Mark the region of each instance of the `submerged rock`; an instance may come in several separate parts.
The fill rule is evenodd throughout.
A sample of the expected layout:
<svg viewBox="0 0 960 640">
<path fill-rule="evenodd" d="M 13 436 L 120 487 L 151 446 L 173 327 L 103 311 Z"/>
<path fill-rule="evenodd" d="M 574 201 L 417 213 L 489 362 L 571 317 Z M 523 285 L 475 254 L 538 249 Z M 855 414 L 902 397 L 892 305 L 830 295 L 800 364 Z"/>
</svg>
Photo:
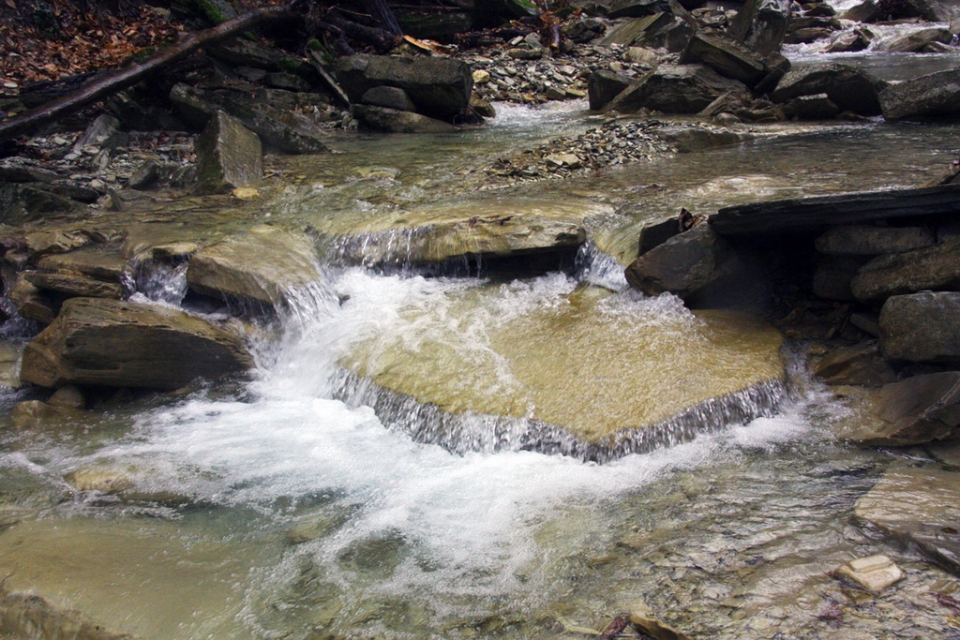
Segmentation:
<svg viewBox="0 0 960 640">
<path fill-rule="evenodd" d="M 354 236 L 342 236 L 339 241 L 339 252 L 342 257 L 369 265 L 384 264 L 440 264 L 455 260 L 471 259 L 480 261 L 501 258 L 545 256 L 574 250 L 586 241 L 586 232 L 580 219 L 554 218 L 536 215 L 501 215 L 435 222 L 416 227 Z"/>
<path fill-rule="evenodd" d="M 289 294 L 316 282 L 321 279 L 312 242 L 306 236 L 292 233 L 265 225 L 260 225 L 241 235 L 229 236 L 196 252 L 190 259 L 187 275 L 188 286 L 196 292 L 204 295 L 237 299 L 273 306 L 283 304 Z"/>
<path fill-rule="evenodd" d="M 900 541 L 916 545 L 924 554 L 954 574 L 960 573 L 960 473 L 928 468 L 912 468 L 902 463 L 891 468 L 869 492 L 858 500 L 855 509 L 856 517 L 877 527 Z"/>
<path fill-rule="evenodd" d="M 137 640 L 133 635 L 114 633 L 91 621 L 79 611 L 58 608 L 43 598 L 33 593 L 10 593 L 0 588 L 0 629 L 4 634 L 16 638 L 74 638 L 86 640 Z"/>
<path fill-rule="evenodd" d="M 74 298 L 65 302 L 58 318 L 26 346 L 23 356 L 21 378 L 26 382 L 54 388 L 69 384 L 123 387 L 179 388 L 198 378 L 216 378 L 245 371 L 253 366 L 252 358 L 241 340 L 201 319 L 167 307 L 103 299 Z"/>
</svg>

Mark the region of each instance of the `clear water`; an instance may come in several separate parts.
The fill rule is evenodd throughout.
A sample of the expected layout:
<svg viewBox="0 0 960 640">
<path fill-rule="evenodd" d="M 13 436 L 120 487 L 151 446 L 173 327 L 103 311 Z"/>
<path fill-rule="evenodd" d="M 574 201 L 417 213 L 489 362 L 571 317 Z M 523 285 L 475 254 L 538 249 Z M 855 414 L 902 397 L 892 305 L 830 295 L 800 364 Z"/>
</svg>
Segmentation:
<svg viewBox="0 0 960 640">
<path fill-rule="evenodd" d="M 825 391 L 799 374 L 793 396 L 772 415 L 701 435 L 691 442 L 598 464 L 566 456 L 514 450 L 459 452 L 415 441 L 367 405 L 337 400 L 340 363 L 359 345 L 391 328 L 413 307 L 440 315 L 451 308 L 446 302 L 477 285 L 473 280 L 378 274 L 356 268 L 331 269 L 332 288 L 350 300 L 335 306 L 325 296 L 301 296 L 276 339 L 260 344 L 253 380 L 177 396 L 142 399 L 84 421 L 69 419 L 37 426 L 7 422 L 0 433 L 0 564 L 9 590 L 30 590 L 61 606 L 77 608 L 108 628 L 151 638 L 412 638 L 573 637 L 564 628 L 600 627 L 641 601 L 694 638 L 948 637 L 952 627 L 930 593 L 931 584 L 952 578 L 852 521 L 853 505 L 897 454 L 845 446 L 835 440 L 830 427 L 846 410 Z M 274 160 L 294 175 L 293 184 L 264 185 L 265 200 L 237 214 L 225 210 L 197 224 L 207 234 L 266 220 L 295 228 L 368 229 L 380 216 L 459 215 L 466 209 L 522 206 L 579 208 L 594 221 L 593 240 L 609 253 L 585 281 L 629 255 L 640 224 L 687 207 L 699 213 L 750 200 L 918 184 L 956 157 L 960 133 L 950 126 L 869 123 L 820 129 L 784 127 L 738 146 L 662 158 L 649 164 L 537 184 L 478 189 L 473 179 L 491 158 L 589 127 L 576 107 L 554 113 L 504 109 L 506 118 L 487 130 L 434 139 L 365 137 L 335 141 L 344 154 L 296 165 L 292 158 Z M 883 595 L 863 600 L 827 574 L 845 560 L 878 552 L 888 553 L 909 572 L 907 581 Z M 513 287 L 512 314 L 540 308 L 552 289 L 570 287 L 565 275 L 550 274 Z M 84 470 L 123 480 L 122 496 L 74 488 L 66 480 Z M 155 231 L 183 235 L 169 211 L 155 216 Z M 358 168 L 396 168 L 395 177 L 363 177 Z M 180 293 L 174 285 L 151 295 L 169 304 Z M 664 313 L 680 313 L 670 298 L 662 298 Z M 476 339 L 463 342 L 482 349 L 483 327 Z M 839 624 L 830 607 L 847 612 Z"/>
</svg>

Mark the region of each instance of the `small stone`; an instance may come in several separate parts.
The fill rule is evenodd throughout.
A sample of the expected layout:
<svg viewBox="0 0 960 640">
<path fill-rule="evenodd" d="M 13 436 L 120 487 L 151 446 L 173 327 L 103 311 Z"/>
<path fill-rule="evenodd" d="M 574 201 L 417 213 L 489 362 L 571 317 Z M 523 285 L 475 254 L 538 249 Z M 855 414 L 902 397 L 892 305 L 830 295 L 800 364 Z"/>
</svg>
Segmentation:
<svg viewBox="0 0 960 640">
<path fill-rule="evenodd" d="M 260 200 L 262 197 L 261 193 L 256 188 L 248 187 L 238 187 L 231 192 L 231 195 L 239 200 L 248 201 Z"/>
<path fill-rule="evenodd" d="M 883 591 L 905 577 L 904 573 L 894 562 L 884 555 L 877 555 L 853 560 L 840 567 L 836 572 L 838 576 L 850 579 L 869 591 L 878 592 Z"/>
<path fill-rule="evenodd" d="M 491 76 L 489 72 L 484 70 L 475 70 L 472 75 L 474 84 L 481 85 L 490 82 Z"/>
</svg>

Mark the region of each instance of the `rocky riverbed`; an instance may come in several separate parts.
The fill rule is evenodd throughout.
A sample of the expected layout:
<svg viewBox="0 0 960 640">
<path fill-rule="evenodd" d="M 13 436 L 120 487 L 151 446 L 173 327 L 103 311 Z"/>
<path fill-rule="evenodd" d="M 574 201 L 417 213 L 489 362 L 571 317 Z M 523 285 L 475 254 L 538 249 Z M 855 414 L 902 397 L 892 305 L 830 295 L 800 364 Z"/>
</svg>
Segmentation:
<svg viewBox="0 0 960 640">
<path fill-rule="evenodd" d="M 671 155 L 779 135 L 800 143 L 841 123 L 940 119 L 955 112 L 955 97 L 941 95 L 959 70 L 893 84 L 843 64 L 810 64 L 794 70 L 781 54 L 783 44 L 835 39 L 857 26 L 825 5 L 777 6 L 764 24 L 784 27 L 761 33 L 754 3 L 733 11 L 627 4 L 571 17 L 557 46 L 533 28 L 451 56 L 423 54 L 423 43 L 409 43 L 403 57 L 360 54 L 329 63 L 315 52 L 300 56 L 243 40 L 218 45 L 155 106 L 141 85 L 111 98 L 80 131 L 56 127 L 23 141 L 0 164 L 5 332 L 15 349 L 3 356 L 15 389 L 3 442 L 15 453 L 53 427 L 97 432 L 104 415 L 170 403 L 207 387 L 233 400 L 159 420 L 206 427 L 205 418 L 262 403 L 269 367 L 291 366 L 286 342 L 318 331 L 316 318 L 340 313 L 371 333 L 353 337 L 348 352 L 313 357 L 351 382 L 313 404 L 337 403 L 338 420 L 360 432 L 372 425 L 351 414 L 356 404 L 375 407 L 378 418 L 415 439 L 457 451 L 555 452 L 603 461 L 682 442 L 731 422 L 810 420 L 827 397 L 846 398 L 846 409 L 820 421 L 834 438 L 863 448 L 809 453 L 818 463 L 788 479 L 773 455 L 758 473 L 772 483 L 807 483 L 824 496 L 839 477 L 843 505 L 809 504 L 819 521 L 797 524 L 821 532 L 844 550 L 818 559 L 819 546 L 795 555 L 776 545 L 775 522 L 740 535 L 721 529 L 686 535 L 698 515 L 658 523 L 624 517 L 600 537 L 599 552 L 558 560 L 564 579 L 600 586 L 607 576 L 626 592 L 639 573 L 660 591 L 644 593 L 665 616 L 591 590 L 593 616 L 635 637 L 674 622 L 689 635 L 763 637 L 785 625 L 804 633 L 868 633 L 877 620 L 907 635 L 920 627 L 947 632 L 956 590 L 955 495 L 957 267 L 955 165 L 927 168 L 936 178 L 923 188 L 751 203 L 740 197 L 714 216 L 678 201 L 629 239 L 639 255 L 629 266 L 604 253 L 605 227 L 661 185 L 617 186 Z M 189 491 L 134 464 L 57 470 L 71 495 L 174 521 L 195 505 L 222 501 L 204 461 L 180 470 Z M 638 367 L 625 366 L 595 388 L 580 380 L 627 353 L 615 340 L 645 350 L 637 317 L 672 338 L 671 347 L 699 341 L 678 380 L 655 370 L 639 377 L 660 382 L 648 397 L 631 388 Z M 453 156 L 445 148 L 475 143 L 505 104 L 570 103 L 570 132 L 501 144 L 485 140 L 474 157 Z M 700 495 L 720 528 L 760 517 L 771 496 L 760 492 L 731 518 L 741 488 L 709 488 L 692 473 L 669 480 L 663 494 L 619 497 L 618 512 L 650 499 L 669 514 Z M 337 564 L 380 578 L 409 563 L 405 533 L 378 535 L 336 552 Z M 484 622 L 468 615 L 443 631 L 586 633 L 605 637 L 560 613 L 532 619 L 501 611 Z M 19 633 L 33 615 L 60 629 L 87 623 L 35 601 L 6 593 L 1 630 Z M 727 377 L 696 361 L 709 348 L 755 354 L 730 385 L 715 388 L 697 376 Z M 908 19 L 937 21 L 917 51 L 953 50 L 957 28 L 933 13 Z M 311 612 L 317 629 L 335 623 L 343 605 L 335 587 L 325 583 Z M 348 610 L 337 633 L 372 620 L 431 617 L 408 602 L 406 613 Z M 18 511 L 7 523 L 39 559 L 49 539 Z M 285 584 L 257 616 L 270 620 L 306 596 L 302 584 Z M 584 538 L 574 509 L 538 529 L 535 537 Z M 798 570 L 807 578 L 799 612 L 777 589 L 760 588 Z M 400 160 L 356 167 L 343 149 L 418 146 L 408 157 L 386 148 L 376 159 Z M 290 538 L 308 547 L 351 515 L 337 504 L 335 516 Z M 663 440 L 622 437 L 639 413 L 662 425 Z M 778 354 L 782 333 L 822 382 L 811 382 Z M 594 359 L 578 357 L 584 327 L 611 333 Z M 876 555 L 899 554 L 891 540 L 908 540 L 921 554 L 897 556 L 902 568 Z M 303 557 L 302 583 L 317 586 L 315 557 Z M 491 278 L 491 286 L 436 278 L 466 274 Z M 282 381 L 296 390 L 316 373 L 303 371 Z M 776 413 L 799 397 L 803 419 Z M 904 461 L 885 470 L 877 445 Z M 737 460 L 723 460 L 719 477 L 736 476 Z M 598 436 L 591 410 L 612 418 Z M 717 306 L 764 316 L 749 323 Z M 391 306 L 407 286 L 416 304 Z M 720 442 L 733 458 L 757 453 Z M 360 285 L 381 276 L 376 296 Z M 590 191 L 593 179 L 620 195 Z M 907 607 L 923 612 L 913 622 L 900 614 Z M 243 492 L 244 477 L 222 493 Z M 376 334 L 373 319 L 396 333 Z M 430 341 L 415 332 L 440 327 Z M 346 348 L 326 334 L 321 343 Z"/>
</svg>

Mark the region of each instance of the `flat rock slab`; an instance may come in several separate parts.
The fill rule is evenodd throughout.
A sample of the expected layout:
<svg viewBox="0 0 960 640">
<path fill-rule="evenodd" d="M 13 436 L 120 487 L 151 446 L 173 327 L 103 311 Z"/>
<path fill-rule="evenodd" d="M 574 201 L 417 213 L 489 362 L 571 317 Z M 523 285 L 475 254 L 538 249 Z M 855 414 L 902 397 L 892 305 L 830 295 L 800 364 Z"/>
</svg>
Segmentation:
<svg viewBox="0 0 960 640">
<path fill-rule="evenodd" d="M 198 251 L 190 260 L 187 275 L 188 286 L 196 292 L 204 295 L 250 300 L 272 306 L 284 303 L 290 293 L 318 281 L 321 276 L 316 262 L 314 246 L 308 237 L 261 224 L 246 234 L 227 237 Z"/>
<path fill-rule="evenodd" d="M 122 387 L 179 388 L 198 378 L 212 379 L 249 369 L 254 364 L 242 340 L 200 318 L 166 307 L 104 299 L 74 298 L 65 302 L 57 319 L 31 342 L 24 351 L 21 374 L 22 381 L 53 388 L 71 384 Z"/>
<path fill-rule="evenodd" d="M 623 301 L 604 290 L 591 288 L 570 293 L 549 304 L 530 308 L 498 284 L 455 293 L 426 307 L 404 310 L 400 319 L 383 334 L 357 345 L 341 364 L 359 376 L 372 380 L 375 384 L 451 414 L 471 414 L 535 420 L 564 430 L 586 444 L 602 444 L 614 436 L 635 434 L 701 404 L 783 378 L 782 334 L 759 319 L 733 312 L 711 311 L 693 315 L 671 298 L 641 300 L 623 310 Z M 408 333 L 410 326 L 429 339 L 410 341 Z M 476 349 L 477 336 L 482 336 L 483 349 Z M 701 429 L 707 422 L 698 417 Z"/>
<path fill-rule="evenodd" d="M 927 468 L 912 468 L 905 465 L 896 465 L 888 471 L 870 491 L 858 500 L 855 509 L 855 516 L 877 527 L 893 537 L 916 545 L 926 555 L 952 573 L 960 574 L 960 473 Z"/>
<path fill-rule="evenodd" d="M 343 237 L 340 242 L 342 256 L 369 264 L 438 264 L 454 259 L 467 257 L 480 258 L 499 258 L 548 253 L 577 248 L 586 241 L 586 232 L 580 220 L 520 215 L 515 215 L 478 217 L 451 221 L 440 221 L 415 228 L 397 229 L 377 233 Z"/>
<path fill-rule="evenodd" d="M 924 216 L 960 214 L 960 185 L 945 185 L 926 188 L 867 192 L 753 203 L 723 208 L 709 218 L 715 232 L 725 235 L 773 235 L 840 225 L 860 224 L 888 218 L 907 218 Z"/>
<path fill-rule="evenodd" d="M 931 374 L 914 376 L 901 381 L 887 384 L 875 391 L 865 391 L 856 401 L 854 415 L 843 423 L 840 429 L 840 437 L 871 446 L 903 446 L 928 443 L 954 437 L 960 424 L 960 372 L 943 372 Z"/>
</svg>

